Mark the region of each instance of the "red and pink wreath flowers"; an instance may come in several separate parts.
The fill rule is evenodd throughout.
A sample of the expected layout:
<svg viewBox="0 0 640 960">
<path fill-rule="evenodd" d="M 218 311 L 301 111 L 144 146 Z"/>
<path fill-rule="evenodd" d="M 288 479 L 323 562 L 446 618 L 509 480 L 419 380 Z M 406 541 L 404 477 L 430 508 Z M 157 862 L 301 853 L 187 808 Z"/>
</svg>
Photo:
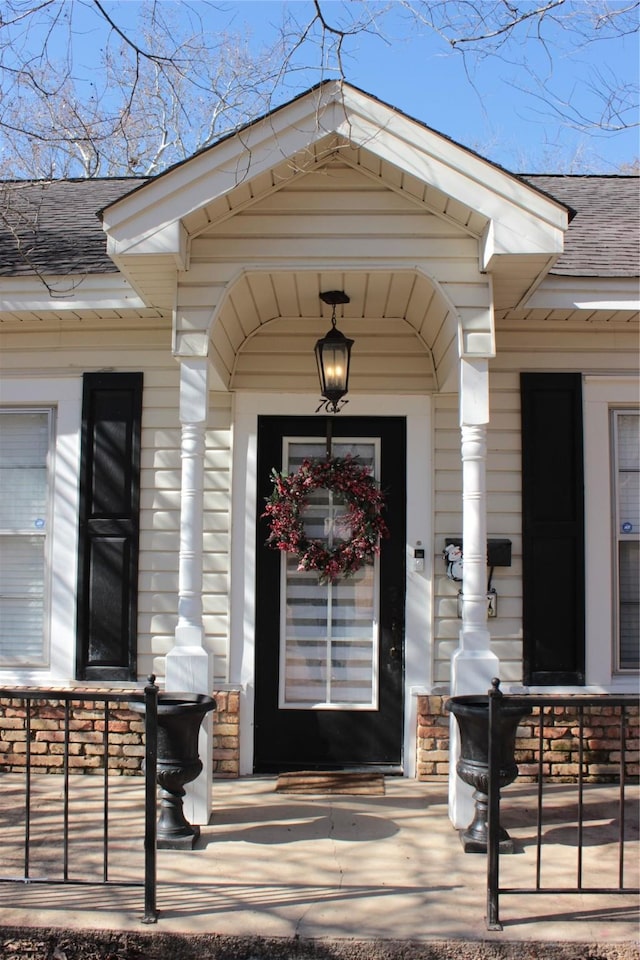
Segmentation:
<svg viewBox="0 0 640 960">
<path fill-rule="evenodd" d="M 269 520 L 270 532 L 266 542 L 269 547 L 297 555 L 299 571 L 312 570 L 318 572 L 320 583 L 331 583 L 354 574 L 363 565 L 372 563 L 380 548 L 380 538 L 389 536 L 388 530 L 381 513 L 384 506 L 384 496 L 368 468 L 358 463 L 354 457 L 348 456 L 343 458 L 332 457 L 322 460 L 304 460 L 296 472 L 289 474 L 272 471 L 273 491 L 267 502 L 263 516 Z M 324 540 L 310 538 L 306 535 L 303 514 L 313 490 L 324 488 L 342 495 L 348 512 L 340 518 L 340 525 L 348 535 L 332 544 Z"/>
</svg>

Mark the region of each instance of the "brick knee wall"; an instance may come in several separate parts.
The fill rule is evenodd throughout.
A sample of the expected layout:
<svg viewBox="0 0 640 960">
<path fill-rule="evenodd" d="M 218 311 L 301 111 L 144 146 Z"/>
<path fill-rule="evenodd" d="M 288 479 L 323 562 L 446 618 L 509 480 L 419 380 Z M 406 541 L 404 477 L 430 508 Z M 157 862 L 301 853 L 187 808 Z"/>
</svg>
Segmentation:
<svg viewBox="0 0 640 960">
<path fill-rule="evenodd" d="M 418 780 L 427 780 L 447 777 L 449 770 L 449 714 L 445 711 L 446 697 L 432 695 L 418 697 L 417 762 L 416 767 Z"/>
<path fill-rule="evenodd" d="M 217 706 L 213 714 L 213 764 L 214 778 L 235 778 L 239 776 L 239 736 L 240 732 L 239 721 L 240 697 L 239 691 L 221 691 L 213 693 Z"/>
<path fill-rule="evenodd" d="M 82 703 L 76 702 L 70 711 L 69 732 L 69 768 L 72 773 L 100 773 L 104 768 L 104 750 L 103 737 L 105 724 L 104 705 L 101 701 Z M 61 773 L 64 765 L 65 708 L 63 701 L 37 701 L 31 701 L 30 763 L 32 767 L 47 773 Z M 140 773 L 144 752 L 144 724 L 140 715 L 128 709 L 125 703 L 111 702 L 108 713 L 108 763 L 110 774 L 133 775 Z M 217 691 L 213 693 L 217 706 L 213 714 L 213 770 L 215 778 L 231 778 L 239 776 L 239 691 Z M 26 762 L 26 718 L 28 701 L 17 698 L 0 698 L 0 771 L 17 772 L 24 769 Z"/>
<path fill-rule="evenodd" d="M 620 759 L 620 714 L 617 708 L 604 705 L 584 709 L 583 777 L 588 782 L 604 782 L 617 779 Z M 448 776 L 449 714 L 446 710 L 447 697 L 430 695 L 418 697 L 417 740 L 417 776 L 421 781 Z M 545 714 L 542 744 L 543 776 L 561 782 L 575 780 L 579 772 L 579 748 L 578 744 L 579 724 L 577 707 L 553 707 L 552 718 Z M 527 718 L 519 725 L 516 743 L 516 758 L 519 768 L 519 776 L 524 781 L 534 779 L 538 771 L 539 728 L 537 708 L 531 718 Z M 640 742 L 640 710 L 631 706 L 627 711 L 625 774 L 629 780 L 637 781 L 640 774 L 639 754 Z"/>
<path fill-rule="evenodd" d="M 446 709 L 447 697 L 433 695 L 418 697 L 417 744 L 417 775 L 419 780 L 447 778 L 449 769 L 449 715 Z M 585 710 L 584 733 L 583 775 L 587 781 L 605 781 L 617 778 L 620 755 L 619 711 L 615 708 L 603 705 Z M 574 780 L 578 773 L 577 710 L 570 707 L 553 707 L 553 718 L 546 718 L 543 730 L 543 774 L 555 780 Z M 60 701 L 32 701 L 31 706 L 31 736 L 30 751 L 32 767 L 48 773 L 62 773 L 64 758 L 64 704 Z M 104 707 L 100 701 L 74 706 L 70 722 L 69 765 L 71 772 L 98 773 L 104 769 L 103 747 Z M 115 774 L 132 775 L 140 772 L 144 751 L 142 718 L 123 703 L 111 702 L 109 712 L 109 771 Z M 215 778 L 234 778 L 239 776 L 239 690 L 213 692 L 217 707 L 213 714 L 213 769 Z M 26 762 L 26 700 L 0 698 L 0 771 L 15 772 L 24 769 Z M 534 716 L 523 721 L 518 730 L 516 754 L 521 780 L 533 779 L 537 774 L 538 744 L 538 723 Z M 631 781 L 639 778 L 640 721 L 638 708 L 628 708 L 627 715 L 625 774 Z"/>
<path fill-rule="evenodd" d="M 583 779 L 587 782 L 605 782 L 618 780 L 621 756 L 621 718 L 619 708 L 604 705 L 584 708 L 582 735 L 583 739 Z M 563 782 L 570 782 L 576 779 L 580 771 L 579 737 L 580 725 L 578 708 L 569 706 L 558 706 L 546 711 L 543 719 L 542 738 L 542 772 L 544 777 Z M 539 723 L 536 710 L 531 718 L 525 718 L 518 730 L 516 758 L 521 779 L 537 777 L 539 754 Z M 625 775 L 628 780 L 637 782 L 639 774 L 640 719 L 638 707 L 628 707 L 626 711 L 625 748 Z"/>
</svg>

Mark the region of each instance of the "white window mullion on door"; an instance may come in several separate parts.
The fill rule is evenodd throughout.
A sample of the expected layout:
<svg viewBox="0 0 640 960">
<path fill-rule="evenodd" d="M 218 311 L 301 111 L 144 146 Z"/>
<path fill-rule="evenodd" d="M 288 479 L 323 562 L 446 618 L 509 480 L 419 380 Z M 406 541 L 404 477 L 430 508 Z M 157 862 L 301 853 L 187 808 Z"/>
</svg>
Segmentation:
<svg viewBox="0 0 640 960">
<path fill-rule="evenodd" d="M 326 588 L 327 592 L 326 617 L 326 640 L 325 663 L 327 664 L 326 675 L 326 683 L 325 700 L 326 704 L 332 704 L 332 682 L 333 678 L 332 655 L 333 640 L 332 633 L 333 585 L 329 583 Z"/>
</svg>

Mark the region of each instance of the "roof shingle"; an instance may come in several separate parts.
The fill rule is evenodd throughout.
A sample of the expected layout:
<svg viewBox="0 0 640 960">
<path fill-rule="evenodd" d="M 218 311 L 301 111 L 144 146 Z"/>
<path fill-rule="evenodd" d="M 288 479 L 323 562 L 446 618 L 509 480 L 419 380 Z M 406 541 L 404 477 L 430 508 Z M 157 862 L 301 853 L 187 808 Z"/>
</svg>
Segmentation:
<svg viewBox="0 0 640 960">
<path fill-rule="evenodd" d="M 116 272 L 117 268 L 106 254 L 106 237 L 96 211 L 119 198 L 144 181 L 138 178 L 110 178 L 54 181 L 17 181 L 0 183 L 0 276 L 19 276 L 36 274 L 57 275 Z"/>
<path fill-rule="evenodd" d="M 565 250 L 553 267 L 552 273 L 558 275 L 592 277 L 635 277 L 640 275 L 640 176 L 591 176 L 525 175 L 522 179 L 575 210 L 576 214 L 571 223 L 565 239 Z"/>
<path fill-rule="evenodd" d="M 50 275 L 114 273 L 117 269 L 106 253 L 106 237 L 96 212 L 145 182 L 144 178 L 110 178 L 104 179 L 46 181 L 13 181 L 0 184 L 0 276 Z M 523 175 L 521 179 L 576 211 L 565 239 L 565 251 L 554 266 L 552 273 L 566 276 L 635 277 L 640 275 L 640 176 L 595 176 Z"/>
</svg>

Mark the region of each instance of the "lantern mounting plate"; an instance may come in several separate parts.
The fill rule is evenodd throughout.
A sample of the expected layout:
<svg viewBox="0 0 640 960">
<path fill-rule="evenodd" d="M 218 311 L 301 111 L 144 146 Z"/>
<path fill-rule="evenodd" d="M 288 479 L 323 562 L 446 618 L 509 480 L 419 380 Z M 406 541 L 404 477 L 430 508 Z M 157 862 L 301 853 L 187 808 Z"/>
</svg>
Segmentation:
<svg viewBox="0 0 640 960">
<path fill-rule="evenodd" d="M 350 302 L 350 297 L 343 291 L 334 290 L 336 291 L 326 291 L 319 294 L 320 299 L 325 303 L 334 307 L 340 304 L 345 304 Z"/>
</svg>

